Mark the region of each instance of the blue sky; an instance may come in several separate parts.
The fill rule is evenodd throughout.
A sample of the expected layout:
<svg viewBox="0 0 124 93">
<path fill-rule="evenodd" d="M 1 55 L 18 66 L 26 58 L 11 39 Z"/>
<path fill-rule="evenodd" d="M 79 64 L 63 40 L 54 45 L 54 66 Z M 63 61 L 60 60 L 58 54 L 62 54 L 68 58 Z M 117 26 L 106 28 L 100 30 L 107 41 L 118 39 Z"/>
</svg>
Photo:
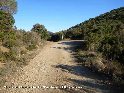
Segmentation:
<svg viewBox="0 0 124 93">
<path fill-rule="evenodd" d="M 28 31 L 32 28 L 34 24 L 38 23 L 42 24 L 50 31 L 55 32 L 59 31 L 64 30 L 70 27 L 80 23 L 84 21 L 97 16 L 101 14 L 117 8 L 122 7 L 124 6 L 124 0 L 17 0 L 18 4 L 18 12 L 14 16 L 16 22 L 15 23 L 15 27 L 16 25 L 18 29 L 24 29 Z"/>
</svg>

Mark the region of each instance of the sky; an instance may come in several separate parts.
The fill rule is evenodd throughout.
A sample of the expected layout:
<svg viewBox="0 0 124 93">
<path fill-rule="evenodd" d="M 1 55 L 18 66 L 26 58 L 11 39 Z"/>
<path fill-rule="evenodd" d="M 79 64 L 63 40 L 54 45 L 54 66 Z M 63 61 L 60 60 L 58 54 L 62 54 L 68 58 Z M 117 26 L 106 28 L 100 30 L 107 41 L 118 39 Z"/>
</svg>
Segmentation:
<svg viewBox="0 0 124 93">
<path fill-rule="evenodd" d="M 30 31 L 34 24 L 38 23 L 44 25 L 47 29 L 47 30 L 52 32 L 56 32 L 70 28 L 70 27 L 80 23 L 84 21 L 90 19 L 88 18 L 93 18 L 111 10 L 121 7 L 124 7 L 124 0 L 17 0 L 18 6 L 17 12 L 14 16 L 15 20 L 15 26 L 19 29 L 23 29 L 27 31 Z"/>
</svg>

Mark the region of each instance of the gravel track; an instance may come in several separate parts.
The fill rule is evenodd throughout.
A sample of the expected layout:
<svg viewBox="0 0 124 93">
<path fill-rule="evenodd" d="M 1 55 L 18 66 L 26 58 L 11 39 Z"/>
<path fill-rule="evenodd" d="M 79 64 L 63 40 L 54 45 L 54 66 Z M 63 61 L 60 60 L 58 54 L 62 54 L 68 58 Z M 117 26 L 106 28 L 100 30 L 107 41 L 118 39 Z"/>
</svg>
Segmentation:
<svg viewBox="0 0 124 93">
<path fill-rule="evenodd" d="M 74 45 L 78 44 L 76 42 L 78 41 L 61 41 L 59 42 L 50 42 L 42 49 L 40 53 L 35 56 L 35 58 L 31 59 L 28 65 L 21 69 L 21 72 L 20 69 L 14 77 L 13 75 L 13 78 L 5 84 L 6 88 L 3 88 L 1 93 L 110 93 L 111 87 L 110 89 L 110 85 L 106 85 L 102 82 L 104 81 L 102 77 L 103 76 L 98 76 L 98 75 L 92 72 L 86 68 L 80 65 L 79 63 L 75 62 L 75 59 L 72 50 Z M 12 87 L 16 87 L 17 88 L 12 88 Z"/>
</svg>

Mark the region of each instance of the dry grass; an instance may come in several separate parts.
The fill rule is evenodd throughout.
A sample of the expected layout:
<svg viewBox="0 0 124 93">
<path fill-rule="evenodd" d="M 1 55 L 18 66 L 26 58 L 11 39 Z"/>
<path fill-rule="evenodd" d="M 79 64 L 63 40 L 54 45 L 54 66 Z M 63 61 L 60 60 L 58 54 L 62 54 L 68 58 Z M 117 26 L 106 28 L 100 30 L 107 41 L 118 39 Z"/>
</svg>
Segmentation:
<svg viewBox="0 0 124 93">
<path fill-rule="evenodd" d="M 106 60 L 101 56 L 102 55 L 94 52 L 86 51 L 78 51 L 78 60 L 85 66 L 93 70 L 93 71 L 107 75 L 112 78 L 114 82 L 120 84 L 124 84 L 124 77 L 123 79 L 124 75 L 124 65 L 123 65 L 118 62 L 111 60 L 112 61 L 108 60 Z"/>
<path fill-rule="evenodd" d="M 1 46 L 0 46 L 0 51 L 3 52 L 9 52 L 11 50 L 5 47 Z"/>
<path fill-rule="evenodd" d="M 7 77 L 9 77 L 15 73 L 18 68 L 19 70 L 20 66 L 21 68 L 29 63 L 30 59 L 31 59 L 39 52 L 38 48 L 42 48 L 43 47 L 45 43 L 44 42 L 40 42 L 43 44 L 39 45 L 37 45 L 37 46 L 34 50 L 34 48 L 30 50 L 32 51 L 27 50 L 25 45 L 23 46 L 17 47 L 19 46 L 15 47 L 17 46 L 10 48 L 12 49 L 9 49 L 5 47 L 1 47 L 0 56 L 0 87 L 2 87 L 6 81 Z"/>
</svg>

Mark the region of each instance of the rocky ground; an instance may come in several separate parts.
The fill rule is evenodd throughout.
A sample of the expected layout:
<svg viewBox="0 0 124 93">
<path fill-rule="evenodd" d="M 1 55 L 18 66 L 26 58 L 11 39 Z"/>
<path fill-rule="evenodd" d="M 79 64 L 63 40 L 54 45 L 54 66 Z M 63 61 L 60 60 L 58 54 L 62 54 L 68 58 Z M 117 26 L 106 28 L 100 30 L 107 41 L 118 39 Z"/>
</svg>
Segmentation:
<svg viewBox="0 0 124 93">
<path fill-rule="evenodd" d="M 9 78 L 5 85 L 0 91 L 0 93 L 114 93 L 114 92 L 110 84 L 107 84 L 103 82 L 108 82 L 108 80 L 102 76 L 97 75 L 97 74 L 92 72 L 86 68 L 84 67 L 79 63 L 75 62 L 73 47 L 77 44 L 76 42 L 78 41 L 61 41 L 59 42 L 49 42 L 44 48 L 40 50 L 39 54 L 38 54 L 31 60 L 30 60 L 29 64 L 20 70 L 18 70 L 16 75 L 11 78 L 11 81 Z"/>
</svg>

